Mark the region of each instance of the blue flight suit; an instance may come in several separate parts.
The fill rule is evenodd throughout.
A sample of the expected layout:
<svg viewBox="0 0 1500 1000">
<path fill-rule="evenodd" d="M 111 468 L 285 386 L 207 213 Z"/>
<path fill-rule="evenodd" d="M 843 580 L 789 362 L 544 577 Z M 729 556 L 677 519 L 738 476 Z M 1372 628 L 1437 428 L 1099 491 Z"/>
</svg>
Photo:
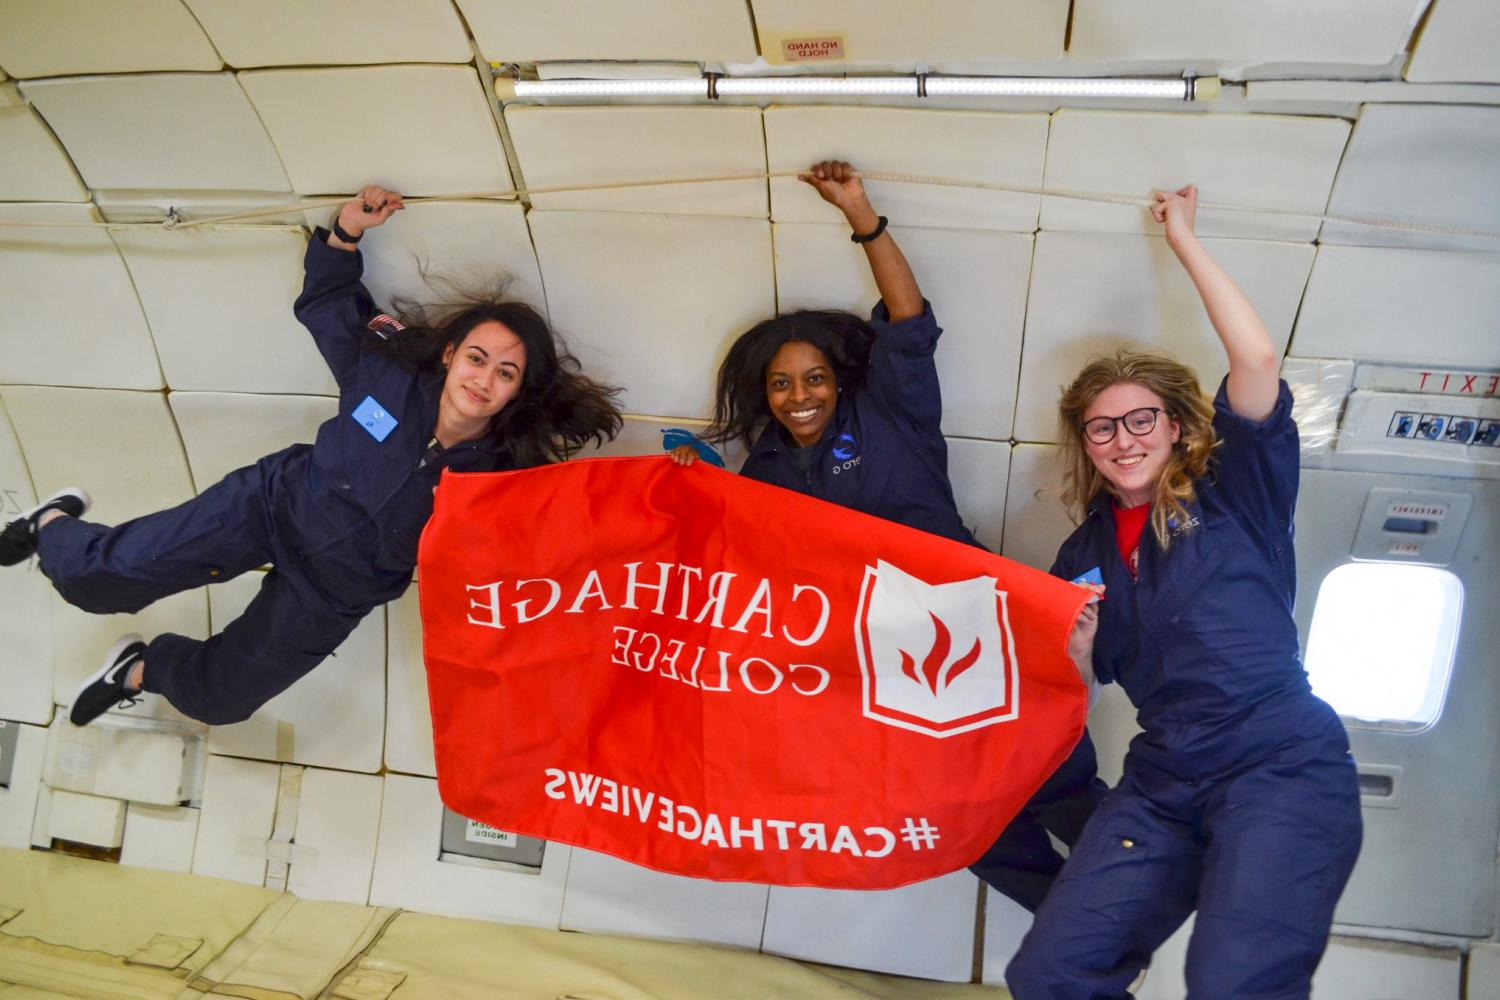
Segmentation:
<svg viewBox="0 0 1500 1000">
<path fill-rule="evenodd" d="M 431 512 L 440 470 L 485 471 L 510 467 L 509 455 L 489 437 L 443 449 L 433 436 L 444 372 L 413 374 L 389 358 L 361 346 L 377 307 L 361 283 L 362 255 L 326 246 L 327 232 L 319 228 L 305 250 L 305 283 L 294 312 L 311 333 L 339 386 L 339 413 L 319 428 L 314 445 L 296 444 L 233 473 L 180 506 L 110 527 L 70 518 L 57 518 L 38 534 L 40 565 L 65 599 L 89 613 L 131 613 L 176 592 L 227 580 L 267 563 L 275 564 L 244 613 L 206 641 L 168 633 L 153 638 L 146 652 L 146 690 L 160 694 L 186 715 L 214 725 L 242 721 L 329 656 L 369 611 L 401 595 L 411 582 L 419 536 Z"/>
<path fill-rule="evenodd" d="M 872 311 L 871 324 L 875 332 L 865 385 L 855 393 L 840 393 L 833 418 L 817 444 L 805 473 L 791 456 L 792 445 L 784 429 L 774 421 L 759 435 L 740 471 L 743 475 L 970 545 L 980 546 L 959 517 L 948 473 L 946 442 L 941 432 L 942 401 L 934 356 L 941 331 L 927 302 L 921 315 L 893 323 L 882 301 Z M 1029 910 L 1035 911 L 1064 862 L 1048 833 L 1072 845 L 1107 789 L 1097 777 L 1095 749 L 1086 730 L 1078 745 L 972 868 L 975 874 Z"/>
<path fill-rule="evenodd" d="M 1274 412 L 1258 424 L 1233 413 L 1222 385 L 1215 400 L 1214 424 L 1220 443 L 1184 524 L 1173 525 L 1171 545 L 1164 553 L 1149 528 L 1141 537 L 1137 577 L 1132 579 L 1119 554 L 1108 500 L 1100 496 L 1058 555 L 1063 576 L 1099 567 L 1107 587 L 1093 656 L 1100 681 L 1121 683 L 1137 709 L 1142 732 L 1132 741 L 1121 782 L 1092 817 L 1006 974 L 1016 1000 L 1129 997 L 1126 988 L 1159 945 L 1196 909 L 1198 913 L 1185 968 L 1190 997 L 1198 998 L 1305 998 L 1326 942 L 1334 907 L 1358 855 L 1362 831 L 1357 777 L 1344 728 L 1331 707 L 1313 695 L 1301 663 L 1293 611 L 1295 572 L 1292 530 L 1299 474 L 1299 448 L 1290 392 L 1283 382 Z"/>
</svg>

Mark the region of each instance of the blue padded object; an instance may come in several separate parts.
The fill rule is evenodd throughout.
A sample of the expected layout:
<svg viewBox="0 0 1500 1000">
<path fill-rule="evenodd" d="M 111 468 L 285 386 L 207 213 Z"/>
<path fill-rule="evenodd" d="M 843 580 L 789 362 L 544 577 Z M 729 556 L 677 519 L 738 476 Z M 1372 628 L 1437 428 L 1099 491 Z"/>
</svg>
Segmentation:
<svg viewBox="0 0 1500 1000">
<path fill-rule="evenodd" d="M 389 414 L 386 408 L 371 396 L 367 395 L 351 415 L 376 441 L 383 442 L 399 422 Z"/>
<path fill-rule="evenodd" d="M 713 465 L 721 468 L 725 467 L 725 461 L 717 450 L 688 431 L 681 428 L 666 428 L 662 430 L 664 451 L 669 451 L 681 445 L 690 445 L 695 449 L 701 459 Z"/>
</svg>

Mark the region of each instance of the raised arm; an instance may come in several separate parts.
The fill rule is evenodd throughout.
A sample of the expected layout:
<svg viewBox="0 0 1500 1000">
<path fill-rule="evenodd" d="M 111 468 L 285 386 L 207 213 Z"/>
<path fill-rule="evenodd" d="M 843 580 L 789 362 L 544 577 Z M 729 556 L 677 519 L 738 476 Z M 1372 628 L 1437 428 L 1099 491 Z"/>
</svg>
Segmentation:
<svg viewBox="0 0 1500 1000">
<path fill-rule="evenodd" d="M 1153 193 L 1151 210 L 1156 220 L 1164 224 L 1166 240 L 1193 281 L 1228 357 L 1227 397 L 1233 412 L 1249 420 L 1262 421 L 1272 414 L 1278 395 L 1280 360 L 1264 325 L 1250 301 L 1204 247 L 1194 231 L 1198 191 L 1193 185 L 1173 193 L 1158 191 Z"/>
<path fill-rule="evenodd" d="M 878 289 L 892 323 L 920 315 L 924 309 L 923 298 L 915 277 L 898 246 L 888 231 L 883 231 L 874 239 L 862 243 Z M 872 207 L 859 178 L 847 161 L 822 161 L 799 177 L 816 189 L 822 198 L 841 210 L 855 235 L 863 236 L 874 232 L 880 224 L 880 218 Z"/>
<path fill-rule="evenodd" d="M 330 232 L 327 238 L 328 246 L 352 252 L 357 249 L 356 243 L 366 230 L 383 224 L 395 212 L 404 208 L 401 195 L 377 186 L 366 186 L 352 199 L 341 207 L 337 217 L 336 227 L 353 240 L 347 241 Z"/>
</svg>

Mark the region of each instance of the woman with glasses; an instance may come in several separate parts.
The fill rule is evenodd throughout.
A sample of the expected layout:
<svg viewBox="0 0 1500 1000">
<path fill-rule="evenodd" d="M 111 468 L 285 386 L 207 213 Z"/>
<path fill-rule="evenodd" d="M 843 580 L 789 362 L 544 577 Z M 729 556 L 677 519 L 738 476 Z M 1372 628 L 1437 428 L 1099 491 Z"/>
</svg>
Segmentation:
<svg viewBox="0 0 1500 1000">
<path fill-rule="evenodd" d="M 1070 579 L 1096 571 L 1103 581 L 1088 661 L 1101 682 L 1120 682 L 1136 707 L 1142 732 L 1131 744 L 1120 783 L 1092 816 L 1006 974 L 1016 999 L 1122 998 L 1155 949 L 1196 909 L 1197 915 L 1187 959 L 1187 992 L 1193 997 L 1304 998 L 1326 943 L 1334 908 L 1362 842 L 1358 784 L 1345 732 L 1335 712 L 1310 692 L 1292 615 L 1295 581 L 1292 535 L 1300 450 L 1289 390 L 1279 378 L 1279 356 L 1255 309 L 1194 235 L 1196 188 L 1154 196 L 1153 214 L 1198 290 L 1229 360 L 1229 374 L 1210 402 L 1191 370 L 1163 356 L 1127 351 L 1089 363 L 1064 392 L 1059 406 L 1066 463 L 1064 496 L 1083 521 L 1061 548 L 1054 571 Z"/>
</svg>

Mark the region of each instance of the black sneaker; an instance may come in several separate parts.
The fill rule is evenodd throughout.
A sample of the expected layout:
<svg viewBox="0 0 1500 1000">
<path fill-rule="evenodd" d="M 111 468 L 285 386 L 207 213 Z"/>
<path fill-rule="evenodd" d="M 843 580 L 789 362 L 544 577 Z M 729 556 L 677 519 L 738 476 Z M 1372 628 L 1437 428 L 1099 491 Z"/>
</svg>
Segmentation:
<svg viewBox="0 0 1500 1000">
<path fill-rule="evenodd" d="M 141 692 L 127 688 L 126 681 L 131 669 L 144 655 L 147 645 L 139 634 L 128 634 L 117 641 L 107 654 L 104 665 L 80 686 L 68 717 L 75 726 L 87 725 L 113 707 L 126 707 L 137 703 Z"/>
<path fill-rule="evenodd" d="M 11 521 L 0 533 L 0 566 L 16 565 L 31 557 L 36 551 L 39 522 L 43 514 L 49 510 L 57 510 L 75 517 L 80 517 L 90 507 L 90 498 L 83 490 L 70 487 L 53 494 L 40 504 L 25 511 L 17 518 Z"/>
</svg>

